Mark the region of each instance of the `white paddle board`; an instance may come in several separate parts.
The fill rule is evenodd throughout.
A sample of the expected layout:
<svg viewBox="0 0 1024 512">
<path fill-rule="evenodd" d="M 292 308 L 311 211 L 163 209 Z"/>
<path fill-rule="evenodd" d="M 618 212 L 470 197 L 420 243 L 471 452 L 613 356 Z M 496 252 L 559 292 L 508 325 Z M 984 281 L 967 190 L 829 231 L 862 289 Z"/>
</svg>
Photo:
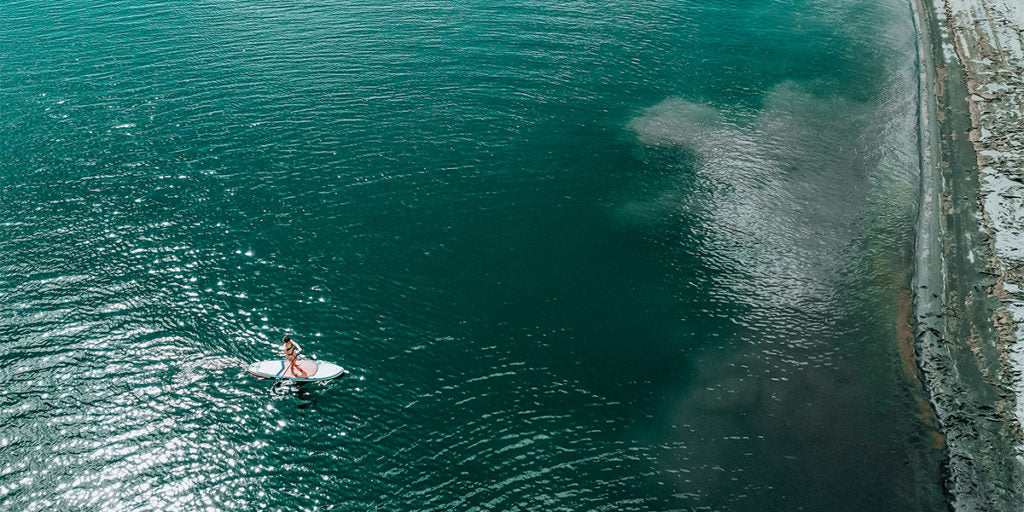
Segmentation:
<svg viewBox="0 0 1024 512">
<path fill-rule="evenodd" d="M 254 363 L 246 367 L 249 373 L 258 377 L 274 379 L 286 379 L 296 381 L 325 381 L 343 376 L 349 372 L 336 364 L 314 360 L 303 359 L 296 362 L 295 366 L 290 368 L 286 360 L 271 360 Z"/>
</svg>

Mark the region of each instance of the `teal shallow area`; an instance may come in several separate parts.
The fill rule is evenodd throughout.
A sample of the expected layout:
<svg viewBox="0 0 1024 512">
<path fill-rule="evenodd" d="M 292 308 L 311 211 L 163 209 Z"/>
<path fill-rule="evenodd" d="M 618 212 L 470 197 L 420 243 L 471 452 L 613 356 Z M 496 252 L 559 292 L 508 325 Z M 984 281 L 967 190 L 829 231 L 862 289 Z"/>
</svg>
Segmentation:
<svg viewBox="0 0 1024 512">
<path fill-rule="evenodd" d="M 909 5 L 896 0 L 691 1 L 687 2 L 209 1 L 167 2 L 10 0 L 0 6 L 0 510 L 943 510 L 941 448 L 900 354 L 897 333 L 906 322 L 917 184 L 916 51 Z M 248 376 L 246 364 L 276 357 L 277 341 L 291 333 L 308 353 L 353 371 L 329 384 L 279 385 Z"/>
</svg>

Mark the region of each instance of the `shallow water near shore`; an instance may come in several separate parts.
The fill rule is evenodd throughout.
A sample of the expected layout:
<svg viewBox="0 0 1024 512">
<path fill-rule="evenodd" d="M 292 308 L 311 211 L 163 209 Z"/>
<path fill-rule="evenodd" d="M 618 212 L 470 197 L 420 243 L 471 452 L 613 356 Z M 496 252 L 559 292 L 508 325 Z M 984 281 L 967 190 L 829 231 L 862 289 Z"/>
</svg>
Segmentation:
<svg viewBox="0 0 1024 512">
<path fill-rule="evenodd" d="M 170 510 L 939 510 L 944 508 L 941 441 L 900 337 L 906 326 L 918 183 L 915 42 L 909 6 L 890 0 L 666 3 L 426 2 L 211 2 L 135 4 L 75 0 L 58 7 L 21 0 L 0 5 L 0 312 L 3 401 L 0 417 L 0 509 Z M 276 357 L 277 340 L 291 333 L 308 354 L 350 368 L 351 375 L 325 385 L 277 385 L 245 375 L 246 363 Z"/>
</svg>

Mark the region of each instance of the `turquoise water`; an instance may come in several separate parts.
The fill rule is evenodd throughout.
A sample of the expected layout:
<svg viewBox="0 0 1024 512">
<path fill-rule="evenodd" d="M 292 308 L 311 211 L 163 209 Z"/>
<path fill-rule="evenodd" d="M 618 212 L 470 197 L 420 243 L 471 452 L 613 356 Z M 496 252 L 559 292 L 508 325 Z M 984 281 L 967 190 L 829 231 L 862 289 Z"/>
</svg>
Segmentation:
<svg viewBox="0 0 1024 512">
<path fill-rule="evenodd" d="M 897 0 L 750 2 L 361 2 L 345 1 L 40 2 L 15 0 L 0 5 L 0 384 L 0 508 L 14 510 L 932 510 L 944 508 L 940 448 L 917 387 L 900 358 L 899 327 L 905 323 L 917 186 L 915 44 L 909 6 Z M 352 375 L 326 385 L 278 385 L 245 375 L 246 363 L 276 357 L 277 340 L 290 333 L 310 355 L 348 367 Z"/>
</svg>

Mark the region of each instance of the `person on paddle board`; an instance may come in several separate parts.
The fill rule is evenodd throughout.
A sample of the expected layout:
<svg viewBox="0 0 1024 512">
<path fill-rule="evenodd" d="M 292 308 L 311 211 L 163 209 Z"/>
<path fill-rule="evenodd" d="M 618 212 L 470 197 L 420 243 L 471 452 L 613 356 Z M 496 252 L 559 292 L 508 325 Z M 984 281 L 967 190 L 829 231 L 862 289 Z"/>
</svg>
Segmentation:
<svg viewBox="0 0 1024 512">
<path fill-rule="evenodd" d="M 300 377 L 308 377 L 305 371 L 300 367 L 295 364 L 301 351 L 301 347 L 287 336 L 284 336 L 282 349 L 284 357 L 288 363 L 288 371 L 293 374 Z"/>
</svg>

